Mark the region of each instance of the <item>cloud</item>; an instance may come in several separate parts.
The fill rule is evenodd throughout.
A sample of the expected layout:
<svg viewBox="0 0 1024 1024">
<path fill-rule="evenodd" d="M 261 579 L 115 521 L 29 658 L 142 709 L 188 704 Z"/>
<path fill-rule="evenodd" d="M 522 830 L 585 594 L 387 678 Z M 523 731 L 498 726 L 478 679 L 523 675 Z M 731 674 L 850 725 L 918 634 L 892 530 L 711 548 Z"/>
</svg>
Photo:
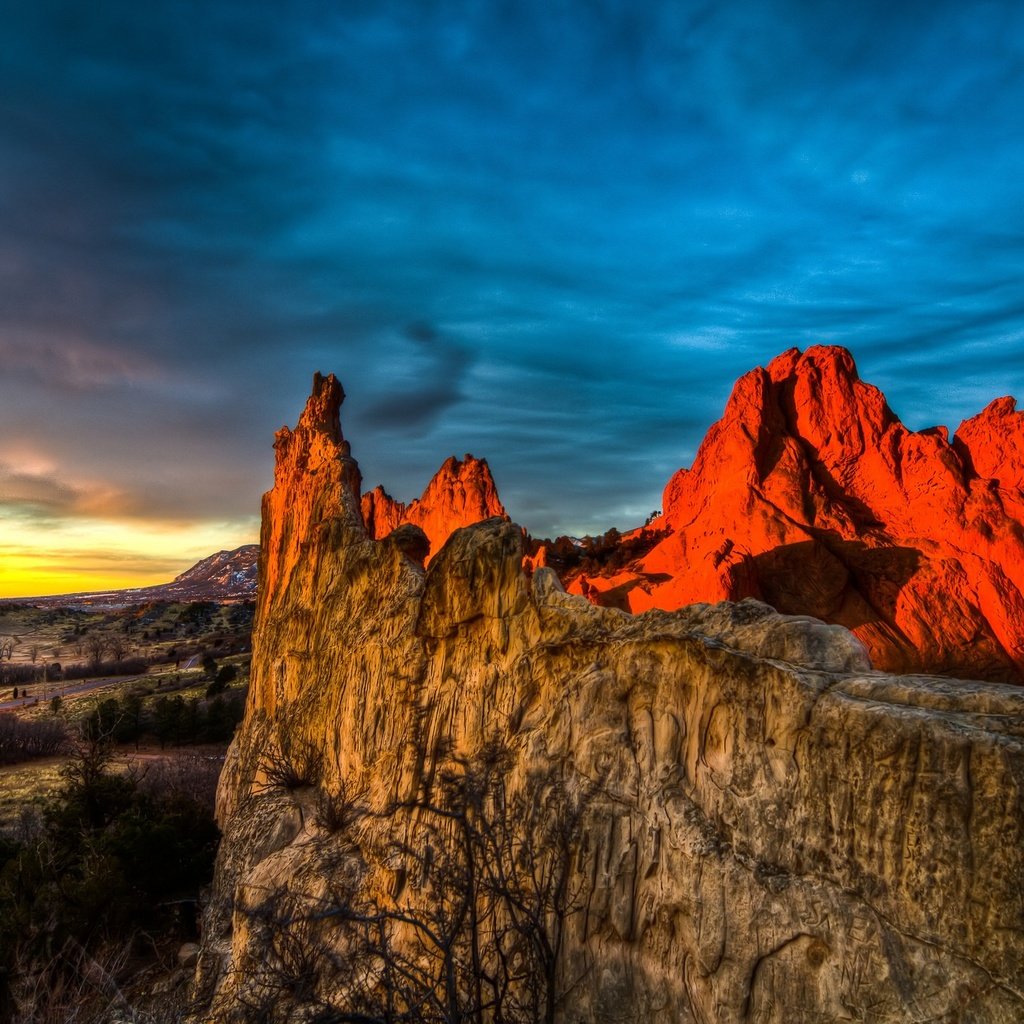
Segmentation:
<svg viewBox="0 0 1024 1024">
<path fill-rule="evenodd" d="M 401 433 L 427 429 L 462 399 L 463 380 L 473 361 L 471 353 L 454 339 L 444 337 L 432 324 L 418 321 L 407 325 L 398 337 L 384 340 L 376 360 L 378 387 L 384 393 L 363 407 L 359 415 L 359 424 L 367 429 Z"/>
<path fill-rule="evenodd" d="M 115 489 L 103 482 L 91 481 L 85 482 L 64 480 L 51 471 L 26 469 L 0 462 L 0 507 L 37 522 L 53 524 L 64 518 L 79 516 L 122 518 L 130 518 L 136 511 L 133 500 L 125 493 Z"/>
<path fill-rule="evenodd" d="M 1021 214 L 1024 9 L 1020 5 L 772 3 L 765 6 L 682 3 L 318 5 L 301 0 L 282 9 L 230 0 L 197 6 L 117 0 L 89 9 L 43 0 L 13 9 L 4 25 L 9 54 L 0 71 L 0 218 L 0 457 L 10 465 L 2 487 L 37 514 L 236 520 L 253 513 L 270 478 L 271 434 L 300 411 L 312 370 L 337 371 L 347 387 L 346 428 L 368 478 L 411 498 L 446 455 L 472 450 L 489 458 L 508 506 L 538 532 L 615 525 L 658 498 L 669 472 L 689 459 L 739 374 L 789 346 L 829 340 L 853 347 L 864 376 L 885 388 L 892 406 L 917 424 L 966 415 L 980 394 L 1024 391 Z M 10 450 L 32 442 L 52 455 L 47 473 L 18 475 Z"/>
<path fill-rule="evenodd" d="M 65 513 L 73 509 L 79 494 L 66 484 L 49 476 L 20 472 L 0 463 L 0 505 L 31 515 L 48 518 L 58 513 Z"/>
<path fill-rule="evenodd" d="M 64 336 L 46 336 L 39 330 L 23 331 L 7 329 L 0 337 L 0 367 L 7 379 L 29 380 L 48 389 L 60 391 L 96 391 L 138 386 L 159 380 L 161 375 L 153 360 L 120 347 L 99 344 L 87 339 Z"/>
</svg>

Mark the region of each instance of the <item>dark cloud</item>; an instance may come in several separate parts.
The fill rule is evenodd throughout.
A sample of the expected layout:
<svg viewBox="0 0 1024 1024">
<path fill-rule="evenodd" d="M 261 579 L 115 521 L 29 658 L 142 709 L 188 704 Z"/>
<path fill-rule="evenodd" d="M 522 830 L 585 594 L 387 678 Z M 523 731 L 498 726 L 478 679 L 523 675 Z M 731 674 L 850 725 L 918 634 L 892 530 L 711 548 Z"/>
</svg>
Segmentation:
<svg viewBox="0 0 1024 1024">
<path fill-rule="evenodd" d="M 463 378 L 472 365 L 472 354 L 467 348 L 451 339 L 446 338 L 429 323 L 418 321 L 406 326 L 399 336 L 380 348 L 376 362 L 378 386 L 384 393 L 362 408 L 358 421 L 360 426 L 370 430 L 403 432 L 428 429 L 443 415 L 462 399 Z"/>
<path fill-rule="evenodd" d="M 269 480 L 272 431 L 297 417 L 314 369 L 338 372 L 347 387 L 346 428 L 367 477 L 405 498 L 417 494 L 445 455 L 470 449 L 489 458 L 509 508 L 539 533 L 620 524 L 655 507 L 670 470 L 688 461 L 739 374 L 793 344 L 845 343 L 911 426 L 963 419 L 995 394 L 1024 391 L 1023 246 L 1024 7 L 1006 0 L 986 4 L 597 2 L 592 4 L 346 3 L 107 3 L 89 6 L 40 0 L 7 11 L 0 109 L 0 453 L 32 447 L 53 462 L 52 481 L 6 479 L 12 493 L 75 514 L 87 491 L 141 517 L 251 517 Z"/>
</svg>

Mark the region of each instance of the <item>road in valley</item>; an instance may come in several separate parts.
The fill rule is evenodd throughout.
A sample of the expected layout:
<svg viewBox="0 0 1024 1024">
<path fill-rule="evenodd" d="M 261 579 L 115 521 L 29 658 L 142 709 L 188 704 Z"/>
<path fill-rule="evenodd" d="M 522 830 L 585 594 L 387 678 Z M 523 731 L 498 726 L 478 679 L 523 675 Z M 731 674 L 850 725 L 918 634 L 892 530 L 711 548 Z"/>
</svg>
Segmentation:
<svg viewBox="0 0 1024 1024">
<path fill-rule="evenodd" d="M 60 696 L 64 699 L 86 693 L 96 689 L 116 682 L 121 684 L 138 682 L 146 677 L 137 675 L 133 676 L 112 676 L 73 681 L 65 683 L 43 683 L 29 684 L 29 697 L 9 698 L 14 688 L 4 689 L 5 699 L 0 700 L 0 711 L 7 711 L 48 701 L 55 696 Z M 20 695 L 22 687 L 19 686 L 18 690 Z"/>
</svg>

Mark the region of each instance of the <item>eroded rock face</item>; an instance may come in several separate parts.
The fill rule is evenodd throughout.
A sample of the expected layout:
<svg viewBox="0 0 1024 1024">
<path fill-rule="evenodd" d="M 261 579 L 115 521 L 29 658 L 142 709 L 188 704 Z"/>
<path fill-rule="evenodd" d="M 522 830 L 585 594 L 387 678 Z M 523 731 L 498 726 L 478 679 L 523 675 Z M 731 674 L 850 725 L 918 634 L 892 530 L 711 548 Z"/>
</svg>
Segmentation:
<svg viewBox="0 0 1024 1024">
<path fill-rule="evenodd" d="M 413 525 L 375 541 L 367 532 L 359 501 L 359 476 L 335 419 L 342 392 L 333 378 L 319 378 L 297 429 L 278 434 L 275 486 L 264 501 L 263 558 L 249 705 L 221 780 L 217 809 L 224 834 L 196 979 L 206 1021 L 256 1020 L 263 996 L 253 977 L 274 957 L 297 966 L 275 989 L 279 1020 L 343 1003 L 348 966 L 335 911 L 341 890 L 369 892 L 380 904 L 416 899 L 417 882 L 381 851 L 390 832 L 411 836 L 409 818 L 389 812 L 436 790 L 445 767 L 465 763 L 497 739 L 509 754 L 504 774 L 511 808 L 539 771 L 594 785 L 571 855 L 571 889 L 579 898 L 565 924 L 559 1021 L 766 1022 L 947 1020 L 1006 1023 L 1024 1018 L 1024 690 L 873 672 L 860 642 L 841 626 L 778 614 L 756 600 L 629 615 L 566 594 L 550 568 L 523 575 L 522 532 L 497 518 L 456 531 L 425 570 Z M 753 430 L 748 451 L 735 453 L 736 487 L 759 465 L 800 464 L 794 444 L 764 453 Z M 349 827 L 329 827 L 315 809 L 324 796 L 357 795 L 367 814 Z M 317 776 L 275 782 L 272 751 L 317 751 Z M 732 412 L 757 418 L 772 377 L 761 370 Z M 856 423 L 894 431 L 892 416 L 870 392 Z M 281 944 L 266 921 L 285 922 L 298 945 Z M 820 478 L 820 508 L 832 509 Z"/>
<path fill-rule="evenodd" d="M 1000 399 L 961 426 L 951 444 L 943 427 L 914 433 L 899 421 L 878 389 L 860 380 L 850 353 L 838 347 L 813 347 L 803 353 L 793 349 L 739 379 L 721 420 L 711 427 L 690 469 L 678 471 L 665 488 L 662 517 L 650 525 L 667 535 L 641 558 L 612 572 L 569 579 L 569 590 L 636 611 L 677 608 L 693 602 L 758 597 L 784 613 L 807 614 L 848 627 L 865 643 L 876 666 L 892 671 L 924 671 L 1020 682 L 1024 676 L 1024 420 L 1011 398 Z"/>
</svg>

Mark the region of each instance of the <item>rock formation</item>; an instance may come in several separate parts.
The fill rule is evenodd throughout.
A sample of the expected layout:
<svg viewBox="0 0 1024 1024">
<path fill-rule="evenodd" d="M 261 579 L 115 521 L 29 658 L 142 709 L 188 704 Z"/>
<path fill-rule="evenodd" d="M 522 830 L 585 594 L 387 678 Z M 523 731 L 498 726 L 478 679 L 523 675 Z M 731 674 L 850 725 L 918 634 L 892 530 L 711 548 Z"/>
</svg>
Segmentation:
<svg viewBox="0 0 1024 1024">
<path fill-rule="evenodd" d="M 848 627 L 865 643 L 876 666 L 892 671 L 922 671 L 1020 682 L 1024 674 L 1024 418 L 1010 398 L 999 399 L 960 427 L 951 443 L 944 428 L 911 432 L 897 418 L 878 389 L 860 380 L 850 353 L 840 347 L 813 347 L 803 353 L 793 349 L 743 376 L 736 384 L 722 418 L 708 431 L 690 470 L 680 470 L 664 488 L 663 513 L 647 530 L 659 539 L 639 557 L 608 572 L 570 572 L 565 579 L 570 590 L 632 611 L 679 608 L 692 602 L 757 597 L 784 613 L 807 614 Z"/>
<path fill-rule="evenodd" d="M 333 378 L 315 378 L 314 393 L 296 429 L 278 434 L 275 487 L 265 498 L 252 683 L 244 724 L 233 743 L 220 784 L 218 812 L 224 835 L 205 923 L 195 996 L 203 1008 L 196 1021 L 392 1019 L 365 1009 L 382 989 L 412 991 L 424 959 L 439 948 L 465 950 L 463 962 L 444 961 L 466 985 L 443 988 L 449 996 L 479 1006 L 488 980 L 472 981 L 504 963 L 508 988 L 486 987 L 505 1007 L 528 1006 L 530 977 L 513 973 L 553 934 L 552 1003 L 555 1020 L 651 1023 L 1009 1021 L 1024 1019 L 1024 689 L 872 672 L 861 643 L 843 627 L 778 613 L 752 599 L 632 616 L 565 593 L 552 570 L 522 571 L 523 534 L 498 518 L 455 531 L 425 570 L 424 533 L 405 524 L 381 540 L 367 531 L 359 499 L 359 477 L 336 418 L 342 390 Z M 684 496 L 700 479 L 716 442 L 742 420 L 746 442 L 722 451 L 733 461 L 722 485 L 750 499 L 748 512 L 769 532 L 792 496 L 789 476 L 806 474 L 811 496 L 793 519 L 876 530 L 867 508 L 836 502 L 830 479 L 862 495 L 876 460 L 840 462 L 833 437 L 816 434 L 816 459 L 790 433 L 776 443 L 760 426 L 769 417 L 795 416 L 786 398 L 811 377 L 790 375 L 796 356 L 738 386 L 726 417 L 687 473 L 669 487 Z M 477 900 L 437 899 L 443 866 L 457 856 L 429 810 L 463 792 L 471 765 L 498 764 L 503 819 L 493 859 L 456 875 Z M 837 374 L 859 399 L 849 432 L 881 430 L 887 438 L 885 466 L 916 480 L 934 461 L 953 474 L 964 463 L 939 437 L 902 432 L 875 391 Z M 478 879 L 498 865 L 522 899 L 518 911 L 545 907 L 497 949 L 481 923 L 495 898 Z M 450 946 L 453 907 L 480 944 Z M 834 394 L 822 390 L 803 430 L 825 423 Z M 689 539 L 679 502 L 668 503 L 675 539 Z M 529 902 L 541 890 L 537 877 L 560 880 L 553 900 Z M 986 509 L 988 485 L 963 484 Z M 559 860 L 558 835 L 572 842 Z"/>
<path fill-rule="evenodd" d="M 408 505 L 394 500 L 380 485 L 363 495 L 361 502 L 362 513 L 370 536 L 376 539 L 383 539 L 401 524 L 411 524 L 423 530 L 429 541 L 431 555 L 438 551 L 454 530 L 493 517 L 508 518 L 501 503 L 487 462 L 467 454 L 462 462 L 453 457 L 447 459 L 429 483 L 422 496 Z"/>
</svg>

